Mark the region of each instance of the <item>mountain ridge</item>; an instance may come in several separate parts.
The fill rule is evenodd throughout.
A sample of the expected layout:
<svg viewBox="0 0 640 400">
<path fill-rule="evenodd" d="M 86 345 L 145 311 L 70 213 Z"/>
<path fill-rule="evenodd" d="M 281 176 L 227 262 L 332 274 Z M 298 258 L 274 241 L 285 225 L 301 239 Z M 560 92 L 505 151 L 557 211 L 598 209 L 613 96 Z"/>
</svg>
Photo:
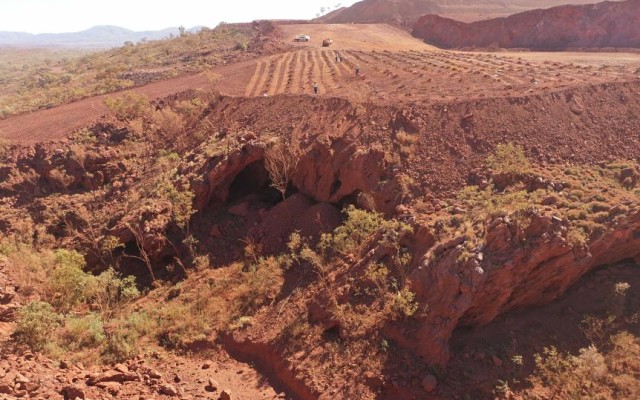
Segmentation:
<svg viewBox="0 0 640 400">
<path fill-rule="evenodd" d="M 29 46 L 33 47 L 46 46 L 84 47 L 103 48 L 122 46 L 127 41 L 135 42 L 147 40 L 154 40 L 163 39 L 175 35 L 179 35 L 179 28 L 175 27 L 171 27 L 160 30 L 136 31 L 113 25 L 97 25 L 82 31 L 75 32 L 53 33 L 44 33 L 36 34 L 24 32 L 4 31 L 0 31 L 0 46 Z M 195 27 L 188 30 L 189 31 L 199 30 L 202 27 Z"/>
</svg>

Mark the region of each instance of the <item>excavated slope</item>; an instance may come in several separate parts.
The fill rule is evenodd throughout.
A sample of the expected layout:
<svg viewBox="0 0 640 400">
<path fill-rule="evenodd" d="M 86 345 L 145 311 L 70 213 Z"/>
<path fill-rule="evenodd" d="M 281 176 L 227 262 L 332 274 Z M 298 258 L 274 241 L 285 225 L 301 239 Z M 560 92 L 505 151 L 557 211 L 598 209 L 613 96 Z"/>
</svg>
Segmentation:
<svg viewBox="0 0 640 400">
<path fill-rule="evenodd" d="M 557 50 L 575 48 L 640 48 L 640 27 L 637 23 L 640 18 L 640 0 L 629 0 L 624 2 L 606 2 L 588 5 L 568 5 L 542 10 L 534 10 L 513 15 L 508 17 L 470 23 L 465 23 L 434 15 L 426 15 L 417 22 L 412 35 L 422 38 L 427 43 L 446 48 L 455 48 L 476 47 L 525 48 L 545 50 Z"/>
<path fill-rule="evenodd" d="M 569 0 L 545 0 L 533 2 L 522 0 L 509 0 L 505 1 L 489 0 L 472 1 L 466 0 L 365 0 L 356 3 L 349 7 L 343 7 L 317 19 L 315 21 L 325 23 L 362 23 L 385 22 L 398 22 L 410 25 L 422 15 L 427 14 L 437 14 L 458 20 L 471 22 L 488 18 L 502 17 L 516 13 L 534 9 L 552 7 L 567 4 Z M 573 0 L 570 4 L 590 4 L 593 0 Z"/>
</svg>

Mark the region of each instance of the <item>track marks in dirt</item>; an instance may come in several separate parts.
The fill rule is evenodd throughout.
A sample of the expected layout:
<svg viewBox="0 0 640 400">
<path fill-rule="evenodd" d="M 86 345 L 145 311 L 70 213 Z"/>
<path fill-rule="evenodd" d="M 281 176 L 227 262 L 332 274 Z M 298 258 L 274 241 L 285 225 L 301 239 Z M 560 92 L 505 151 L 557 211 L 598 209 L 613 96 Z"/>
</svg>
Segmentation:
<svg viewBox="0 0 640 400">
<path fill-rule="evenodd" d="M 329 68 L 324 57 L 320 56 L 316 52 L 302 51 L 295 51 L 276 56 L 260 61 L 256 67 L 254 73 L 249 82 L 244 93 L 245 96 L 258 96 L 265 93 L 272 95 L 287 93 L 294 94 L 308 92 L 312 87 L 314 82 L 318 82 L 321 88 L 326 84 L 331 85 Z"/>
<path fill-rule="evenodd" d="M 276 90 L 277 93 L 285 93 L 287 89 L 287 86 L 289 82 L 290 78 L 289 72 L 291 71 L 291 67 L 292 61 L 294 57 L 294 53 L 288 53 L 284 56 L 284 60 L 282 62 L 282 68 L 281 72 L 278 76 L 278 82 Z"/>
<path fill-rule="evenodd" d="M 259 61 L 256 66 L 253 74 L 245 90 L 245 96 L 249 97 L 255 95 L 255 91 L 257 84 L 259 80 L 264 74 L 264 70 L 266 65 L 266 61 Z"/>
<path fill-rule="evenodd" d="M 270 70 L 269 81 L 269 88 L 266 92 L 271 95 L 274 94 L 279 93 L 280 83 L 286 78 L 282 73 L 282 65 L 287 63 L 287 55 L 277 58 L 273 60 L 272 69 Z"/>
<path fill-rule="evenodd" d="M 314 81 L 318 83 L 320 94 L 338 95 L 362 99 L 369 97 L 382 98 L 386 96 L 390 98 L 425 97 L 439 99 L 456 99 L 474 97 L 510 96 L 620 79 L 624 78 L 625 70 L 613 68 L 594 68 L 553 61 L 536 62 L 487 53 L 454 52 L 439 50 L 362 51 L 358 50 L 341 50 L 342 62 L 336 62 L 337 50 L 321 49 L 302 49 L 270 57 L 259 61 L 244 92 L 245 96 L 258 96 L 264 93 L 271 95 L 284 94 L 312 94 Z M 360 65 L 361 75 L 358 79 L 354 75 L 356 65 Z"/>
</svg>

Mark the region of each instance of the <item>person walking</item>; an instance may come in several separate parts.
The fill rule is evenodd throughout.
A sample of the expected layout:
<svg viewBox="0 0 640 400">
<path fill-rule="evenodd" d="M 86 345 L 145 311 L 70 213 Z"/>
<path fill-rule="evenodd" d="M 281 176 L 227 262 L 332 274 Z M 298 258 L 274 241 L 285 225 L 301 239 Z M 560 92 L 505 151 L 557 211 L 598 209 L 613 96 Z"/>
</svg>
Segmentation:
<svg viewBox="0 0 640 400">
<path fill-rule="evenodd" d="M 358 76 L 359 76 L 360 72 L 360 67 L 358 63 L 355 68 L 355 75 Z"/>
<path fill-rule="evenodd" d="M 317 82 L 314 82 L 313 87 L 314 92 L 317 96 L 318 92 L 318 86 Z"/>
</svg>

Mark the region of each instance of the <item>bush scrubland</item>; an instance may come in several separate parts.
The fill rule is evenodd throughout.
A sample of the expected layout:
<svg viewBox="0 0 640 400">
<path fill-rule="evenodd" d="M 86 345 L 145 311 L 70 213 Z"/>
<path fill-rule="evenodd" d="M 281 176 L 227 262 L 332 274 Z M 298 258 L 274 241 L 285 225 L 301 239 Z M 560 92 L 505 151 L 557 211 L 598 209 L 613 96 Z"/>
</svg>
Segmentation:
<svg viewBox="0 0 640 400">
<path fill-rule="evenodd" d="M 126 145 L 150 160 L 139 165 L 144 173 L 129 193 L 126 206 L 137 251 L 100 229 L 99 213 L 85 217 L 82 233 L 70 224 L 67 233 L 75 233 L 75 243 L 62 248 L 45 223 L 41 225 L 14 226 L 14 232 L 2 240 L 0 252 L 12 267 L 17 283 L 28 300 L 17 313 L 16 341 L 56 359 L 71 359 L 89 363 L 111 363 L 129 359 L 146 348 L 160 347 L 184 352 L 202 343 L 218 343 L 229 335 L 250 329 L 276 317 L 286 321 L 272 333 L 290 361 L 311 342 L 321 344 L 323 357 L 312 357 L 296 368 L 301 375 L 316 373 L 329 378 L 346 369 L 345 363 L 367 356 L 367 362 L 349 372 L 354 380 L 353 395 L 363 387 L 359 376 L 371 370 L 380 371 L 394 359 L 413 357 L 383 333 L 383 326 L 408 323 L 429 314 L 429 305 L 417 301 L 408 277 L 417 260 L 412 248 L 416 226 L 428 226 L 437 242 L 446 242 L 463 234 L 467 239 L 458 261 L 465 262 L 483 239 L 487 222 L 506 217 L 525 228 L 537 212 L 552 212 L 569 222 L 566 240 L 572 246 L 580 249 L 626 219 L 631 203 L 638 197 L 636 165 L 625 161 L 606 162 L 595 168 L 559 165 L 542 168 L 530 164 L 521 148 L 511 144 L 500 145 L 486 161 L 481 184 L 467 186 L 453 199 L 439 202 L 437 211 L 421 212 L 434 205 L 417 201 L 413 206 L 422 219 L 418 225 L 348 204 L 343 211 L 343 224 L 313 242 L 294 231 L 286 240 L 286 249 L 276 254 L 264 254 L 251 239 L 244 240 L 244 256 L 224 266 L 211 268 L 207 255 L 198 244 L 199 236 L 192 228 L 194 194 L 186 188 L 184 156 L 191 148 L 208 149 L 210 155 L 229 152 L 229 143 L 198 134 L 200 121 L 196 118 L 207 105 L 206 94 L 177 101 L 158 111 L 143 97 L 130 95 L 110 98 L 107 105 L 132 134 Z M 596 393 L 610 399 L 618 393 L 634 393 L 634 386 L 620 383 L 631 379 L 621 363 L 623 349 L 635 351 L 638 341 L 633 328 L 637 318 L 617 306 L 602 315 L 586 316 L 580 328 L 590 344 L 573 354 L 550 345 L 537 354 L 511 354 L 514 371 L 525 356 L 535 367 L 530 373 L 523 370 L 492 385 L 497 396 L 534 398 L 540 393 L 572 397 Z M 170 205 L 165 213 L 168 222 L 158 228 L 164 241 L 181 248 L 163 273 L 145 249 L 145 233 L 154 228 L 141 217 L 154 208 L 154 202 Z M 322 323 L 284 312 L 288 304 L 318 304 L 323 310 Z M 137 272 L 137 277 L 123 273 L 121 259 L 132 258 L 145 265 L 149 274 Z M 175 143 L 173 138 L 186 127 L 195 133 L 193 142 Z M 90 132 L 78 133 L 78 143 L 93 146 L 99 141 Z M 87 269 L 85 258 L 92 253 L 100 262 Z M 623 298 L 629 290 L 622 282 L 615 293 Z M 436 373 L 415 359 L 416 367 L 424 373 Z M 73 157 L 83 159 L 81 147 L 76 148 Z M 135 137 L 145 131 L 144 143 Z"/>
<path fill-rule="evenodd" d="M 11 49 L 3 50 L 3 58 L 0 62 L 0 118 L 44 108 L 48 108 L 92 96 L 110 93 L 187 73 L 200 72 L 225 63 L 237 58 L 249 57 L 252 50 L 251 44 L 259 32 L 250 25 L 245 26 L 223 24 L 213 29 L 204 28 L 196 33 L 187 33 L 173 38 L 135 43 L 126 43 L 120 48 L 98 52 L 60 49 L 55 51 L 42 49 L 29 50 Z"/>
</svg>

